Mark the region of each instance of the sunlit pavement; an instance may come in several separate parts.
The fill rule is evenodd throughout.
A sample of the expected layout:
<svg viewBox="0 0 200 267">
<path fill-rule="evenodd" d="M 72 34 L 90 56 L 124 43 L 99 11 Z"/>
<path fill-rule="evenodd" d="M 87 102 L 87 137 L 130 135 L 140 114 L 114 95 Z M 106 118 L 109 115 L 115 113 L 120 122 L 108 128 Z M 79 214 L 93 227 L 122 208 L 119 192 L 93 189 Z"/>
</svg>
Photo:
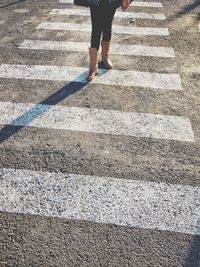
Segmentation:
<svg viewBox="0 0 200 267">
<path fill-rule="evenodd" d="M 88 9 L 74 6 L 72 0 L 0 1 L 0 178 L 0 266 L 34 266 L 69 266 L 154 267 L 200 267 L 200 89 L 200 60 L 199 51 L 200 37 L 199 22 L 200 6 L 199 1 L 170 1 L 135 0 L 127 12 L 117 11 L 113 27 L 113 36 L 110 54 L 115 69 L 108 71 L 103 69 L 99 52 L 99 76 L 89 84 L 85 80 L 88 69 L 88 49 L 90 38 L 90 18 Z"/>
</svg>

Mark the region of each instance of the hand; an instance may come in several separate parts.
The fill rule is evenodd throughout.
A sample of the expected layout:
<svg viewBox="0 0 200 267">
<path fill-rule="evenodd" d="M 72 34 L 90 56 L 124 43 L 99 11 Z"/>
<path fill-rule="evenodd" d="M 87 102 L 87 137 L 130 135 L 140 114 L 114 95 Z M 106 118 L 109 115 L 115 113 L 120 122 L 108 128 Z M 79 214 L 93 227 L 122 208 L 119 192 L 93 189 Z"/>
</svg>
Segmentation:
<svg viewBox="0 0 200 267">
<path fill-rule="evenodd" d="M 122 0 L 121 7 L 124 12 L 129 6 L 129 0 Z"/>
</svg>

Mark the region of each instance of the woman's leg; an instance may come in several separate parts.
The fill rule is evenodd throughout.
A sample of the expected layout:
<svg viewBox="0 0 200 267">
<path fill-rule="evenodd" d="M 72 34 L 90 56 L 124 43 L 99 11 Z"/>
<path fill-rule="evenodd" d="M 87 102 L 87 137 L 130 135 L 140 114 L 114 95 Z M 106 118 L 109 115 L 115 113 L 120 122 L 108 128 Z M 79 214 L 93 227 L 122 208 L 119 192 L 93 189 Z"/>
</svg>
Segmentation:
<svg viewBox="0 0 200 267">
<path fill-rule="evenodd" d="M 112 32 L 112 25 L 113 19 L 116 9 L 109 6 L 105 10 L 105 19 L 103 25 L 103 36 L 101 44 L 102 48 L 102 60 L 104 64 L 107 69 L 111 69 L 113 67 L 112 64 L 111 60 L 109 59 L 109 55 L 110 43 Z"/>
<path fill-rule="evenodd" d="M 111 7 L 107 7 L 107 9 L 105 11 L 105 17 L 103 25 L 103 36 L 102 40 L 106 41 L 110 41 L 111 40 L 112 30 L 112 26 L 113 20 L 116 10 L 116 9 Z"/>
<path fill-rule="evenodd" d="M 91 47 L 96 48 L 98 51 L 100 44 L 101 37 L 102 31 L 102 17 L 101 9 L 98 7 L 95 6 L 90 8 L 91 18 L 92 26 L 91 43 Z"/>
<path fill-rule="evenodd" d="M 98 51 L 100 44 L 102 30 L 101 19 L 101 13 L 99 9 L 99 7 L 94 6 L 90 8 L 91 16 L 92 27 L 91 42 L 91 47 L 89 48 L 90 60 L 90 68 L 88 76 L 86 79 L 86 80 L 91 81 L 98 73 Z"/>
</svg>

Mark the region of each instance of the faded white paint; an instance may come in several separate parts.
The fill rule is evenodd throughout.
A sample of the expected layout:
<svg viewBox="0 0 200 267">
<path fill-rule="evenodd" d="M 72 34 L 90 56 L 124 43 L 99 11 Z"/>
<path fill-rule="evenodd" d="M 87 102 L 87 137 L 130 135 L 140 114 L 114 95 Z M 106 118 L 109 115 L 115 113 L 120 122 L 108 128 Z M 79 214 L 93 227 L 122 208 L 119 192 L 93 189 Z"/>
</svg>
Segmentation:
<svg viewBox="0 0 200 267">
<path fill-rule="evenodd" d="M 120 86 L 134 86 L 146 88 L 156 88 L 166 90 L 182 90 L 181 81 L 179 74 L 152 73 L 148 72 L 133 71 L 111 70 L 100 69 L 99 74 L 91 83 Z M 88 73 L 88 69 L 79 67 L 56 66 L 34 65 L 20 65 L 2 64 L 0 67 L 0 78 L 18 79 L 39 80 L 71 81 L 83 83 L 86 83 L 86 77 Z"/>
<path fill-rule="evenodd" d="M 158 2 L 150 2 L 136 1 L 138 2 L 134 1 L 131 4 L 131 6 L 142 7 L 146 7 L 159 8 L 163 7 L 162 3 Z M 74 2 L 74 0 L 60 0 L 59 3 L 68 4 L 73 4 Z"/>
<path fill-rule="evenodd" d="M 15 9 L 14 12 L 22 14 L 24 13 L 28 13 L 29 11 L 29 9 Z"/>
<path fill-rule="evenodd" d="M 133 1 L 131 4 L 131 6 L 140 7 L 145 7 L 158 8 L 162 8 L 163 6 L 163 4 L 159 2 L 149 2 L 137 1 Z"/>
<path fill-rule="evenodd" d="M 55 105 L 51 105 L 23 103 L 0 102 L 0 124 L 4 125 L 23 126 L 29 126 L 41 128 L 56 129 L 103 134 L 107 134 L 129 136 L 141 138 L 142 137 L 159 139 L 174 140 L 190 142 L 194 142 L 194 136 L 190 121 L 188 118 L 184 117 L 143 113 L 124 112 L 112 110 L 93 109 L 87 108 L 70 107 Z"/>
<path fill-rule="evenodd" d="M 200 222 L 200 188 L 196 187 L 150 182 L 103 177 L 77 175 L 73 174 L 41 172 L 26 170 L 4 169 L 0 169 L 0 212 L 6 212 L 46 216 L 51 217 L 56 217 L 68 219 L 90 221 L 98 223 L 122 225 L 122 226 L 156 230 L 177 232 L 187 234 L 200 235 L 199 220 Z"/>
<path fill-rule="evenodd" d="M 141 27 L 129 26 L 125 26 L 113 25 L 113 33 L 118 34 L 123 34 L 142 35 L 149 35 L 168 36 L 169 32 L 167 28 L 155 27 Z M 91 31 L 91 25 L 82 23 L 81 24 L 75 23 L 54 22 L 43 22 L 37 26 L 37 29 L 50 30 L 72 31 L 89 32 Z"/>
<path fill-rule="evenodd" d="M 115 16 L 116 17 L 120 18 L 137 19 L 143 19 L 160 20 L 165 20 L 166 18 L 164 14 L 160 14 L 136 12 L 130 12 L 116 11 Z M 90 11 L 87 9 L 79 9 L 75 8 L 77 9 L 53 9 L 50 13 L 50 15 L 67 15 L 90 16 Z"/>
<path fill-rule="evenodd" d="M 132 45 L 120 44 L 112 43 L 111 46 L 110 50 L 110 54 L 126 55 L 129 56 L 131 55 L 138 56 L 156 57 L 171 58 L 175 57 L 175 53 L 173 48 L 171 47 L 145 46 L 146 45 Z M 41 50 L 50 50 L 65 51 L 72 52 L 70 51 L 81 52 L 88 52 L 89 43 L 85 42 L 71 42 L 59 41 L 37 40 L 24 40 L 19 46 L 20 49 Z"/>
</svg>

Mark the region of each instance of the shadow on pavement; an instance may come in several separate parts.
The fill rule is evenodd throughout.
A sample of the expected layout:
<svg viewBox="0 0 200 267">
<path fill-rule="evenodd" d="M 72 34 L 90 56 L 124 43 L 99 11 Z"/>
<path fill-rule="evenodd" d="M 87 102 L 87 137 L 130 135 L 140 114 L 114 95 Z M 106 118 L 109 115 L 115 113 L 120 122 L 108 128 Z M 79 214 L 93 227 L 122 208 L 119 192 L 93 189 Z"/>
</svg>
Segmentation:
<svg viewBox="0 0 200 267">
<path fill-rule="evenodd" d="M 9 125 L 4 126 L 0 131 L 0 143 L 4 142 L 7 139 L 18 132 L 23 128 L 29 124 L 35 119 L 40 116 L 45 112 L 51 109 L 52 105 L 55 105 L 71 95 L 75 94 L 78 91 L 87 85 L 90 82 L 87 82 L 83 83 L 75 81 L 82 77 L 83 73 L 73 81 L 69 83 L 54 93 L 44 100 L 37 104 L 32 108 L 25 112 L 17 118 L 9 123 Z"/>
<path fill-rule="evenodd" d="M 199 7 L 200 7 L 200 0 L 196 0 L 191 4 L 187 5 L 183 7 L 180 11 L 173 15 L 168 17 L 169 20 L 172 20 L 180 17 L 188 13 L 189 13 Z M 200 17 L 200 14 L 198 14 L 198 17 Z"/>
<path fill-rule="evenodd" d="M 200 267 L 200 221 L 198 224 L 198 231 L 197 235 L 195 235 L 191 246 L 189 252 L 184 266 L 182 267 Z"/>
<path fill-rule="evenodd" d="M 198 0 L 194 1 L 193 3 L 186 6 L 180 11 L 176 14 L 179 16 L 183 15 L 192 11 L 200 6 L 200 1 Z"/>
<path fill-rule="evenodd" d="M 8 7 L 22 2 L 25 2 L 27 0 L 20 0 L 16 1 L 6 4 L 2 6 L 0 6 L 0 9 Z"/>
</svg>

